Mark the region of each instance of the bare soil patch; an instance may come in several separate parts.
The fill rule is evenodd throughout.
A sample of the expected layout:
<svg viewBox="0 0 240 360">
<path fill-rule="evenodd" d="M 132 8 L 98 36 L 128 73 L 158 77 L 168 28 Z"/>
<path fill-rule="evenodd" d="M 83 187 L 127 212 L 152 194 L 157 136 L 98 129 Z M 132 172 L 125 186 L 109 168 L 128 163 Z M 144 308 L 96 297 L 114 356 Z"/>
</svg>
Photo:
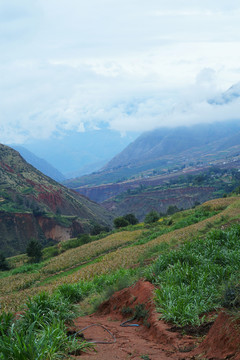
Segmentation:
<svg viewBox="0 0 240 360">
<path fill-rule="evenodd" d="M 74 359 L 93 360 L 111 360 L 115 359 L 126 360 L 134 359 L 137 360 L 166 360 L 173 359 L 178 360 L 203 359 L 220 360 L 227 359 L 240 360 L 240 319 L 233 318 L 222 311 L 212 326 L 212 322 L 207 323 L 199 327 L 186 327 L 186 329 L 179 328 L 163 321 L 159 319 L 159 314 L 156 312 L 153 299 L 154 297 L 154 287 L 150 282 L 138 281 L 135 285 L 117 292 L 112 295 L 110 299 L 102 304 L 97 312 L 89 316 L 81 317 L 75 320 L 74 331 L 78 331 L 86 327 L 88 327 L 83 333 L 84 338 L 88 341 L 95 342 L 95 351 L 92 350 L 73 357 Z M 133 319 L 137 307 L 143 316 Z M 132 320 L 126 324 L 135 326 L 124 327 L 121 325 L 129 319 Z M 206 338 L 202 337 L 207 333 Z"/>
<path fill-rule="evenodd" d="M 171 326 L 163 321 L 159 320 L 159 315 L 155 310 L 153 299 L 153 295 L 154 286 L 148 282 L 139 281 L 134 286 L 127 288 L 115 293 L 110 299 L 102 304 L 97 313 L 90 316 L 76 318 L 75 325 L 76 332 L 89 325 L 98 324 L 103 325 L 112 333 L 117 341 L 111 344 L 96 344 L 96 352 L 92 351 L 86 353 L 82 353 L 77 359 L 92 360 L 96 359 L 100 360 L 115 359 L 135 359 L 156 360 L 181 359 L 190 351 L 195 347 L 196 338 L 179 333 L 170 331 Z M 89 341 L 112 342 L 112 338 L 108 332 L 100 326 L 94 326 L 84 330 L 84 338 Z M 132 317 L 137 305 L 143 309 L 144 318 L 135 319 L 126 324 L 137 324 L 138 326 L 121 327 L 121 323 Z"/>
<path fill-rule="evenodd" d="M 221 360 L 225 359 L 240 360 L 240 318 L 229 314 L 224 311 L 219 314 L 219 315 L 213 325 L 205 339 L 196 351 L 196 354 L 200 354 L 209 359 L 214 359 Z"/>
</svg>

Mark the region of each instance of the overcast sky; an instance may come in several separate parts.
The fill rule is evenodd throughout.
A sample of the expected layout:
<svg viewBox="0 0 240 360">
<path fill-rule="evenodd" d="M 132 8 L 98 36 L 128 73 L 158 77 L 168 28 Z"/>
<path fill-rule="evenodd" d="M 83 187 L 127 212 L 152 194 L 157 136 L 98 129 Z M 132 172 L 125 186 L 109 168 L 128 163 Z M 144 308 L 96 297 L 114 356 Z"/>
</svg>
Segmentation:
<svg viewBox="0 0 240 360">
<path fill-rule="evenodd" d="M 30 139 L 47 139 L 57 134 L 63 136 L 69 130 L 84 132 L 106 126 L 123 134 L 129 131 L 143 131 L 166 125 L 188 124 L 238 118 L 240 113 L 240 103 L 238 99 L 228 103 L 219 105 L 208 101 L 240 81 L 240 2 L 233 0 L 96 0 L 0 0 L 0 143 L 23 143 Z"/>
</svg>

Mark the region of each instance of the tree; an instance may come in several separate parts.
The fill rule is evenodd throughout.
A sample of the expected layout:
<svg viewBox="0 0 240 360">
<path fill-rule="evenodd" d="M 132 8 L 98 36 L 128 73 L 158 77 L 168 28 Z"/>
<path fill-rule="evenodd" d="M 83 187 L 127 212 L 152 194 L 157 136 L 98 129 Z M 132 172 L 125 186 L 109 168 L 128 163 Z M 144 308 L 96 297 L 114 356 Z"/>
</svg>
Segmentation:
<svg viewBox="0 0 240 360">
<path fill-rule="evenodd" d="M 124 219 L 128 221 L 131 225 L 135 225 L 138 224 L 139 221 L 138 220 L 134 214 L 130 213 L 131 214 L 127 214 L 123 216 Z"/>
<path fill-rule="evenodd" d="M 78 239 L 81 245 L 86 244 L 92 241 L 92 240 L 89 234 L 81 234 L 79 235 L 78 235 L 77 239 Z"/>
<path fill-rule="evenodd" d="M 99 224 L 95 224 L 92 228 L 90 232 L 91 235 L 97 235 L 103 232 L 109 232 L 109 228 L 107 226 L 103 226 Z"/>
<path fill-rule="evenodd" d="M 144 221 L 147 225 L 148 224 L 156 222 L 159 220 L 159 215 L 157 211 L 153 210 L 147 214 Z"/>
<path fill-rule="evenodd" d="M 28 243 L 26 251 L 28 257 L 30 258 L 31 262 L 39 262 L 41 260 L 42 254 L 42 248 L 38 241 L 34 239 L 33 239 Z"/>
<path fill-rule="evenodd" d="M 5 256 L 1 253 L 0 254 L 0 270 L 5 271 L 9 270 L 10 268 L 10 267 L 7 261 L 6 260 Z"/>
<path fill-rule="evenodd" d="M 130 224 L 124 217 L 117 217 L 119 218 L 115 218 L 114 221 L 114 226 L 117 228 L 119 228 L 127 226 Z"/>
<path fill-rule="evenodd" d="M 171 215 L 179 211 L 178 207 L 175 205 L 170 205 L 167 210 L 167 215 Z"/>
</svg>

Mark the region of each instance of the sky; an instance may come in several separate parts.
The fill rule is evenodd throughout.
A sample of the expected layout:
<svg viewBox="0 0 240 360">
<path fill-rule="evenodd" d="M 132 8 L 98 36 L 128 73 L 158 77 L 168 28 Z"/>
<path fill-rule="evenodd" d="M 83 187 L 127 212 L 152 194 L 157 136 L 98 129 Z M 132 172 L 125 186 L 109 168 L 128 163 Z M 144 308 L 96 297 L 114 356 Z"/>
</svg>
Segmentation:
<svg viewBox="0 0 240 360">
<path fill-rule="evenodd" d="M 73 132 L 81 134 L 105 130 L 118 132 L 122 138 L 130 133 L 139 133 L 163 126 L 189 125 L 201 122 L 210 122 L 218 120 L 238 119 L 240 108 L 240 100 L 237 98 L 226 104 L 208 101 L 220 96 L 225 91 L 240 81 L 240 3 L 236 0 L 167 0 L 22 0 L 0 1 L 0 142 L 7 144 L 26 144 L 36 141 L 50 141 L 54 138 L 63 138 Z"/>
</svg>

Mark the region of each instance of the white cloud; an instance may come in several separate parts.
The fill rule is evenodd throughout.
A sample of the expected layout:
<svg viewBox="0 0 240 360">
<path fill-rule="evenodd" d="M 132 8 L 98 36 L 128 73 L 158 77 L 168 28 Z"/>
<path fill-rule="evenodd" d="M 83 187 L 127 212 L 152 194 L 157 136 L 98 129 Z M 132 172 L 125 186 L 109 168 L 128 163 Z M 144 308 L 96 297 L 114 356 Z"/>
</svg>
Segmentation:
<svg viewBox="0 0 240 360">
<path fill-rule="evenodd" d="M 0 62 L 0 104 L 1 108 L 0 123 L 0 141 L 5 143 L 22 142 L 30 138 L 48 138 L 59 132 L 63 136 L 65 131 L 72 130 L 82 132 L 98 128 L 104 123 L 113 129 L 123 133 L 131 130 L 144 131 L 158 126 L 224 119 L 238 116 L 238 101 L 223 106 L 210 104 L 206 101 L 240 80 L 239 62 L 240 52 L 240 25 L 239 20 L 240 6 L 236 0 L 220 1 L 171 0 L 167 2 L 162 0 L 124 0 L 117 2 L 113 0 L 91 0 L 87 2 L 76 0 L 29 0 L 5 2 L 0 0 L 0 18 L 2 29 L 0 36 L 1 47 Z"/>
</svg>

